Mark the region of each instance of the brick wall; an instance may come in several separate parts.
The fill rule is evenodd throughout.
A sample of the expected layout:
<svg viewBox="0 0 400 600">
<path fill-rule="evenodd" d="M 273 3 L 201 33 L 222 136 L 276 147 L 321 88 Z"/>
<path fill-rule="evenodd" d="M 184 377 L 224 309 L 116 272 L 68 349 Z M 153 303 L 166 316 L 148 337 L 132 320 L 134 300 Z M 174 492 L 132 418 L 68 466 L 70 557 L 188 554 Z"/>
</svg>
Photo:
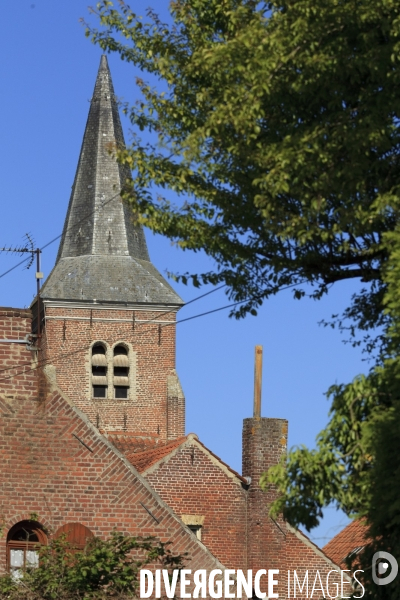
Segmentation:
<svg viewBox="0 0 400 600">
<path fill-rule="evenodd" d="M 66 523 L 79 522 L 101 537 L 107 536 L 113 528 L 128 534 L 143 535 L 153 535 L 164 541 L 172 540 L 174 551 L 178 553 L 189 552 L 190 568 L 219 568 L 219 564 L 205 548 L 181 525 L 172 512 L 153 491 L 123 456 L 118 453 L 78 410 L 74 407 L 56 390 L 50 391 L 44 403 L 39 402 L 35 394 L 19 389 L 10 399 L 6 396 L 4 388 L 0 386 L 0 455 L 1 459 L 0 482 L 0 572 L 4 571 L 6 563 L 6 537 L 9 530 L 15 523 L 30 518 L 31 513 L 36 513 L 40 522 L 49 529 L 50 534 Z M 35 384 L 35 375 L 31 372 L 31 383 Z M 150 516 L 146 509 L 150 510 L 159 522 Z"/>
<path fill-rule="evenodd" d="M 164 315 L 160 311 L 140 310 L 119 310 L 96 308 L 64 308 L 47 306 L 43 344 L 43 353 L 56 369 L 58 385 L 68 396 L 89 418 L 93 424 L 105 430 L 123 430 L 153 434 L 164 440 L 184 435 L 184 394 L 174 402 L 168 402 L 168 377 L 176 378 L 175 367 L 175 325 L 168 325 L 175 322 L 175 312 Z M 126 343 L 130 349 L 130 371 L 132 379 L 128 400 L 113 400 L 113 388 L 109 385 L 109 399 L 94 399 L 90 382 L 91 364 L 91 346 L 97 341 L 105 343 L 112 354 L 112 347 L 118 343 Z M 146 323 L 155 319 L 155 323 Z"/>
<path fill-rule="evenodd" d="M 253 478 L 249 486 L 192 436 L 163 460 L 146 471 L 147 483 L 98 431 L 83 414 L 55 389 L 41 385 L 41 369 L 35 370 L 36 352 L 29 351 L 24 344 L 0 344 L 3 371 L 0 380 L 0 572 L 5 568 L 7 531 L 16 523 L 37 513 L 42 524 L 54 532 L 65 523 L 77 522 L 86 526 L 96 535 L 107 536 L 113 527 L 126 533 L 154 535 L 165 541 L 172 539 L 176 553 L 190 552 L 190 569 L 221 567 L 216 558 L 229 569 L 279 569 L 280 597 L 287 597 L 287 572 L 296 570 L 301 583 L 309 570 L 309 596 L 318 569 L 325 589 L 327 572 L 336 568 L 319 549 L 304 536 L 279 519 L 274 523 L 268 516 L 269 505 L 276 495 L 276 491 L 262 492 L 258 486 L 259 477 L 271 464 L 275 464 L 286 449 L 287 422 L 279 419 L 245 419 L 243 434 L 243 475 Z M 63 320 L 50 319 L 45 348 L 56 366 L 57 381 L 70 390 L 79 406 L 79 386 L 85 376 L 81 361 L 77 360 L 68 366 L 66 357 L 56 361 L 56 346 Z M 144 371 L 142 384 L 137 387 L 138 397 L 146 389 L 148 394 L 162 384 L 151 387 L 152 371 L 157 369 L 158 335 L 155 341 L 151 331 L 141 339 L 135 330 L 130 337 L 132 348 L 136 348 Z M 0 339 L 23 339 L 30 332 L 31 316 L 27 310 L 0 309 Z M 65 343 L 69 340 L 67 349 L 79 356 L 81 340 L 89 344 L 96 339 L 98 322 L 93 319 L 92 326 L 85 321 L 74 330 L 68 321 Z M 203 517 L 202 540 L 207 549 L 183 527 L 175 515 L 195 515 Z M 147 401 L 153 416 L 161 413 L 162 396 L 159 392 L 158 404 Z M 166 374 L 173 363 L 171 345 L 169 358 L 161 367 Z M 170 391 L 179 399 L 179 389 L 169 380 Z M 146 402 L 144 394 L 141 408 L 145 427 Z M 110 326 L 108 344 L 117 341 Z M 331 575 L 331 592 L 334 596 L 333 583 L 340 578 Z M 103 325 L 100 339 L 104 341 L 107 325 Z M 81 407 L 91 405 L 82 395 Z M 155 515 L 159 524 L 150 516 L 143 505 Z M 159 436 L 166 435 L 166 420 Z M 306 593 L 297 593 L 297 597 L 305 599 Z M 54 368 L 48 367 L 54 379 Z M 82 354 L 89 360 L 88 350 Z M 152 366 L 146 370 L 146 361 Z M 349 595 L 348 586 L 343 591 Z"/>
<path fill-rule="evenodd" d="M 176 371 L 172 374 L 168 375 L 167 380 L 167 436 L 169 440 L 177 439 L 185 434 L 185 398 Z"/>
<path fill-rule="evenodd" d="M 37 393 L 37 385 L 38 383 L 33 370 L 37 354 L 27 349 L 25 343 L 18 344 L 14 343 L 12 344 L 4 342 L 0 344 L 0 394 L 4 401 L 11 403 L 20 395 L 23 394 L 30 396 Z M 31 323 L 32 319 L 30 310 L 9 308 L 0 308 L 0 339 L 14 339 L 24 341 L 27 335 L 31 334 Z"/>
<path fill-rule="evenodd" d="M 241 479 L 224 466 L 192 437 L 164 460 L 146 471 L 144 475 L 151 485 L 178 516 L 187 515 L 195 515 L 205 517 L 201 532 L 201 540 L 225 566 L 233 569 L 246 568 L 246 491 Z"/>
<path fill-rule="evenodd" d="M 249 488 L 248 509 L 248 526 L 249 530 L 248 545 L 249 568 L 256 570 L 265 568 L 266 562 L 271 569 L 280 568 L 285 548 L 285 540 L 282 521 L 278 520 L 273 521 L 268 513 L 272 502 L 276 497 L 276 491 L 272 489 L 266 492 L 262 491 L 259 485 L 260 477 L 267 469 L 280 461 L 282 454 L 286 452 L 288 425 L 287 421 L 282 419 L 256 418 L 249 418 L 244 420 L 243 427 L 243 440 L 242 471 L 243 475 L 251 477 L 251 484 Z"/>
<path fill-rule="evenodd" d="M 326 557 L 326 555 L 301 532 L 285 524 L 284 530 L 286 535 L 285 542 L 285 561 L 282 560 L 282 573 L 284 573 L 284 579 L 286 579 L 288 571 L 290 571 L 290 597 L 294 597 L 294 576 L 293 571 L 295 570 L 301 587 L 304 581 L 308 570 L 308 594 L 306 584 L 304 586 L 303 593 L 300 593 L 298 586 L 296 582 L 296 597 L 303 599 L 312 597 L 317 599 L 324 597 L 328 598 L 337 596 L 337 589 L 334 584 L 339 585 L 339 592 L 338 597 L 341 598 L 341 574 L 337 572 L 339 567 Z M 351 586 L 348 584 L 349 579 L 345 573 L 342 578 L 347 582 L 343 584 L 343 597 L 351 597 Z M 285 580 L 285 592 L 288 588 L 288 584 Z M 315 587 L 313 595 L 311 596 L 314 584 Z M 317 574 L 318 570 L 320 579 Z"/>
<path fill-rule="evenodd" d="M 278 463 L 287 450 L 288 423 L 285 419 L 255 418 L 245 419 L 243 425 L 243 475 L 252 477 L 248 492 L 248 563 L 253 572 L 260 569 L 278 569 L 280 574 L 276 576 L 280 584 L 274 589 L 282 598 L 293 597 L 293 573 L 295 570 L 301 586 L 308 570 L 308 593 L 305 585 L 302 594 L 297 586 L 296 598 L 322 598 L 322 591 L 318 591 L 319 582 L 317 572 L 319 572 L 326 598 L 326 578 L 329 572 L 338 568 L 303 534 L 291 527 L 281 518 L 272 519 L 269 515 L 270 506 L 277 496 L 277 490 L 271 487 L 265 492 L 260 488 L 259 481 L 262 474 L 272 466 Z M 329 577 L 330 593 L 335 596 L 334 582 L 340 582 L 340 574 L 332 573 Z M 288 571 L 290 571 L 290 596 L 288 596 Z M 349 593 L 350 588 L 347 584 L 344 588 L 344 594 Z M 313 596 L 311 595 L 316 576 L 317 578 Z"/>
<path fill-rule="evenodd" d="M 245 419 L 245 437 L 252 435 L 250 440 L 246 439 L 245 449 L 248 453 L 252 446 L 258 461 L 250 461 L 249 456 L 244 455 L 245 473 L 253 473 L 251 485 L 246 486 L 241 478 L 237 476 L 192 436 L 175 450 L 143 473 L 151 485 L 178 516 L 195 516 L 203 518 L 202 541 L 227 568 L 246 570 L 251 567 L 254 573 L 260 569 L 279 569 L 279 575 L 274 576 L 280 584 L 273 590 L 279 592 L 279 597 L 288 598 L 288 571 L 290 571 L 290 591 L 293 598 L 293 583 L 295 570 L 301 586 L 308 569 L 308 596 L 305 586 L 302 594 L 297 585 L 296 596 L 301 599 L 310 597 L 318 570 L 325 590 L 327 573 L 337 568 L 304 534 L 290 527 L 281 518 L 273 522 L 268 515 L 269 506 L 277 492 L 263 492 L 258 485 L 259 475 L 275 460 L 279 459 L 284 450 L 287 433 L 287 421 L 275 419 Z M 340 582 L 340 576 L 333 572 L 329 577 L 330 591 L 334 597 L 334 582 Z M 267 591 L 267 577 L 261 579 L 261 590 Z M 313 598 L 320 598 L 316 584 Z M 252 428 L 258 424 L 261 430 Z M 351 588 L 344 586 L 345 593 Z M 257 451 L 256 442 L 261 444 Z"/>
</svg>

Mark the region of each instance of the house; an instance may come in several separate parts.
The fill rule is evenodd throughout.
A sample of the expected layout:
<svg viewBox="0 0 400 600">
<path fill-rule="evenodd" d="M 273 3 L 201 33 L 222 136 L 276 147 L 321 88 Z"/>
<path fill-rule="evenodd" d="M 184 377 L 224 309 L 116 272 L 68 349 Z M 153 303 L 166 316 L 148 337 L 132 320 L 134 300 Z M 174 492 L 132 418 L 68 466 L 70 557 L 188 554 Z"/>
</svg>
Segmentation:
<svg viewBox="0 0 400 600">
<path fill-rule="evenodd" d="M 109 149 L 125 144 L 106 56 L 102 56 L 56 263 L 30 310 L 0 308 L 0 572 L 36 562 L 35 545 L 63 532 L 82 545 L 91 535 L 108 536 L 113 529 L 135 535 L 153 535 L 164 541 L 171 541 L 174 553 L 187 553 L 190 569 L 253 569 L 277 569 L 281 574 L 277 588 L 281 597 L 290 596 L 291 574 L 295 569 L 302 582 L 308 569 L 311 588 L 318 570 L 324 586 L 329 572 L 333 582 L 339 568 L 323 551 L 281 519 L 272 519 L 268 513 L 277 491 L 262 491 L 258 484 L 262 472 L 279 461 L 287 446 L 288 421 L 262 417 L 258 397 L 253 417 L 243 420 L 243 474 L 229 467 L 193 434 L 185 434 L 185 399 L 175 367 L 175 318 L 184 302 L 151 263 L 143 230 L 118 195 L 131 173 L 116 163 Z M 313 598 L 322 595 L 317 585 Z"/>
<path fill-rule="evenodd" d="M 346 559 L 350 559 L 361 553 L 368 542 L 367 535 L 368 528 L 362 519 L 358 519 L 351 522 L 324 546 L 323 551 L 337 564 L 344 570 L 348 568 L 346 563 Z"/>
</svg>

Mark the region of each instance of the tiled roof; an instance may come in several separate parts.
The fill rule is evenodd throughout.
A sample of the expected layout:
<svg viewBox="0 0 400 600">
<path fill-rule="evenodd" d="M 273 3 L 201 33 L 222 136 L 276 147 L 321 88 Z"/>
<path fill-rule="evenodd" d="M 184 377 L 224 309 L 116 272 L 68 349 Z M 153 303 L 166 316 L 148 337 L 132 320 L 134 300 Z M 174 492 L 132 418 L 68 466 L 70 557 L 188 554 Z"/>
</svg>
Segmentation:
<svg viewBox="0 0 400 600">
<path fill-rule="evenodd" d="M 228 470 L 245 484 L 248 485 L 249 482 L 212 452 L 199 440 L 196 434 L 191 433 L 186 436 L 164 443 L 160 442 L 141 451 L 137 447 L 133 446 L 131 451 L 127 450 L 124 451 L 128 459 L 135 467 L 139 472 L 144 473 L 152 466 L 166 457 L 175 449 L 190 439 L 194 439 L 206 452 L 212 456 L 224 467 Z"/>
<path fill-rule="evenodd" d="M 140 452 L 125 453 L 128 459 L 138 471 L 142 473 L 159 461 L 170 454 L 176 448 L 187 440 L 186 436 L 168 442 L 163 445 L 159 444 L 156 446 Z"/>
<path fill-rule="evenodd" d="M 110 150 L 115 147 L 120 148 L 125 146 L 123 133 L 116 99 L 106 56 L 104 55 L 101 60 L 91 104 L 68 210 L 55 267 L 42 287 L 41 296 L 43 300 L 59 300 L 84 302 L 127 303 L 164 305 L 180 307 L 183 302 L 169 284 L 150 262 L 143 228 L 136 222 L 131 209 L 121 198 L 118 193 L 132 177 L 129 167 L 118 163 Z"/>
<path fill-rule="evenodd" d="M 112 431 L 110 432 L 102 432 L 117 449 L 124 454 L 127 458 L 139 472 L 143 473 L 167 456 L 182 444 L 193 439 L 209 454 L 217 460 L 218 462 L 246 485 L 250 482 L 233 469 L 212 452 L 198 439 L 197 435 L 192 433 L 174 440 L 166 441 L 159 438 L 159 436 L 134 432 L 120 431 Z"/>
<path fill-rule="evenodd" d="M 360 520 L 353 521 L 347 526 L 327 544 L 323 548 L 323 552 L 337 564 L 345 569 L 346 568 L 345 559 L 352 553 L 358 554 L 368 542 L 365 538 L 367 528 L 364 521 Z"/>
<path fill-rule="evenodd" d="M 149 434 L 145 435 L 143 433 L 122 431 L 113 431 L 109 432 L 102 432 L 113 445 L 121 452 L 125 454 L 139 453 L 159 445 L 165 445 L 165 440 L 160 439 L 159 435 L 153 435 Z"/>
</svg>

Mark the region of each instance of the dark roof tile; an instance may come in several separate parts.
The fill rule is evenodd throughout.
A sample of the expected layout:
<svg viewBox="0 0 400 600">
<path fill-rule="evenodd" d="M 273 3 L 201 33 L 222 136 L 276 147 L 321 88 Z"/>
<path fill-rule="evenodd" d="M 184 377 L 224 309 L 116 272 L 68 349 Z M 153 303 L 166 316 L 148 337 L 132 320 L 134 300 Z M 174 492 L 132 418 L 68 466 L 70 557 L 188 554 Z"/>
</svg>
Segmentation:
<svg viewBox="0 0 400 600">
<path fill-rule="evenodd" d="M 42 287 L 41 297 L 45 300 L 88 301 L 158 304 L 180 306 L 184 303 L 151 263 L 143 230 L 137 223 L 129 206 L 120 199 L 119 192 L 131 177 L 129 168 L 118 164 L 110 150 L 116 146 L 120 148 L 125 146 L 122 128 L 107 59 L 102 56 L 90 108 L 77 169 L 55 267 Z"/>
</svg>

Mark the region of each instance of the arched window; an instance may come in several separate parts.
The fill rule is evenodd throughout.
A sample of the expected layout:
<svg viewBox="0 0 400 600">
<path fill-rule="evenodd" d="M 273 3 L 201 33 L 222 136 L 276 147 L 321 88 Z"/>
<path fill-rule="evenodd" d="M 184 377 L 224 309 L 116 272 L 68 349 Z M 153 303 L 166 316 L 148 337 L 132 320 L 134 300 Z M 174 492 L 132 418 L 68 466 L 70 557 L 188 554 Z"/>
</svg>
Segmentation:
<svg viewBox="0 0 400 600">
<path fill-rule="evenodd" d="M 94 398 L 107 398 L 108 381 L 107 380 L 107 366 L 106 349 L 103 344 L 97 343 L 92 348 L 91 364 L 92 376 L 92 392 Z"/>
<path fill-rule="evenodd" d="M 7 538 L 7 566 L 14 578 L 21 578 L 23 571 L 28 568 L 37 568 L 39 560 L 38 545 L 47 543 L 47 537 L 40 523 L 33 521 L 21 521 L 12 527 L 8 533 Z"/>
<path fill-rule="evenodd" d="M 73 552 L 79 551 L 84 549 L 89 539 L 94 537 L 90 529 L 83 525 L 79 523 L 69 523 L 60 527 L 55 534 L 55 539 L 60 538 L 63 534 L 66 540 L 70 545 L 72 553 Z"/>
<path fill-rule="evenodd" d="M 127 399 L 129 391 L 129 362 L 128 351 L 126 347 L 120 344 L 115 347 L 113 353 L 113 376 L 114 394 L 114 398 L 119 399 Z"/>
</svg>

